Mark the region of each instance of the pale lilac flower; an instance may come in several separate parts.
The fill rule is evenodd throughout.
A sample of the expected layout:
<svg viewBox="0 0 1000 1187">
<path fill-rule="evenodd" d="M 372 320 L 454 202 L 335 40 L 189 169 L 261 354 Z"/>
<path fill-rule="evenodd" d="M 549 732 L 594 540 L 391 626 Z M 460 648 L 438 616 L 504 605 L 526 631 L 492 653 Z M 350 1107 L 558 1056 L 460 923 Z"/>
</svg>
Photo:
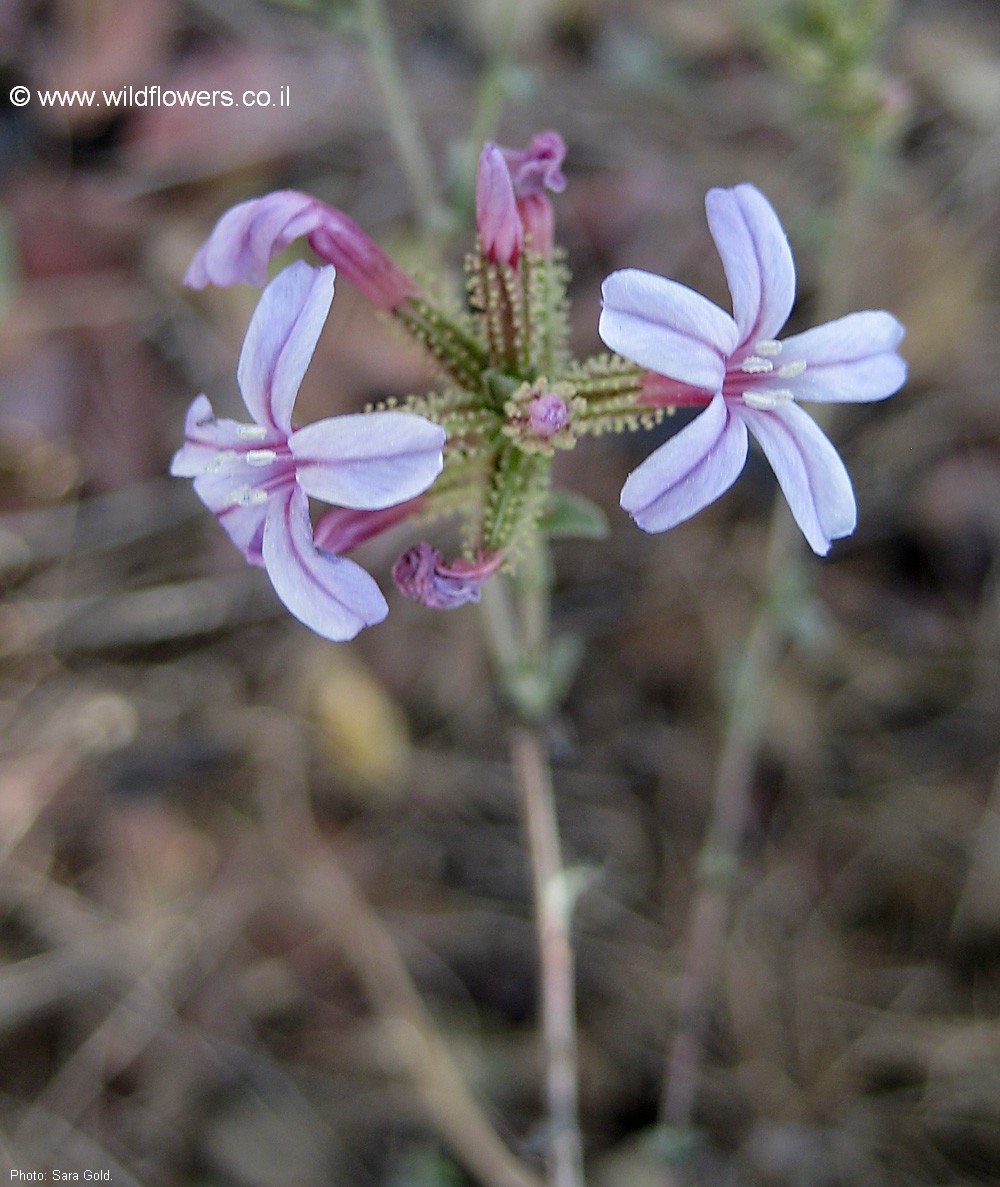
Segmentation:
<svg viewBox="0 0 1000 1187">
<path fill-rule="evenodd" d="M 280 273 L 263 291 L 248 329 L 238 365 L 238 383 L 253 424 L 216 418 L 205 395 L 195 398 L 186 420 L 186 443 L 173 458 L 171 474 L 194 478 L 194 489 L 251 563 L 264 566 L 280 599 L 294 616 L 325 638 L 345 640 L 386 616 L 387 604 L 374 580 L 353 562 L 316 546 L 309 514 L 309 496 L 355 510 L 373 512 L 412 499 L 427 488 L 441 470 L 444 430 L 421 417 L 396 411 L 331 417 L 293 431 L 292 408 L 333 297 L 335 269 L 330 266 L 317 270 L 299 261 Z"/>
<path fill-rule="evenodd" d="M 644 384 L 645 403 L 656 405 L 706 405 L 704 412 L 659 448 L 627 478 L 620 503 L 644 530 L 659 533 L 689 518 L 728 489 L 745 465 L 749 428 L 771 464 L 795 518 L 814 551 L 826 555 L 832 541 L 854 531 L 856 507 L 849 476 L 833 445 L 796 401 L 865 402 L 887 398 L 905 382 L 906 364 L 896 351 L 905 330 L 887 311 L 857 312 L 780 341 L 776 340 L 789 315 L 795 298 L 795 272 L 789 245 L 775 212 L 757 188 L 747 184 L 730 189 L 712 189 L 705 198 L 709 226 L 722 260 L 734 304 L 732 317 L 703 296 L 671 280 L 632 268 L 614 273 L 603 283 L 604 305 L 598 330 L 610 349 L 653 371 Z"/>
<path fill-rule="evenodd" d="M 315 254 L 338 269 L 376 306 L 391 312 L 419 291 L 416 282 L 396 265 L 353 220 L 344 213 L 300 192 L 285 190 L 241 203 L 224 213 L 188 268 L 184 283 L 199 289 L 209 285 L 226 286 L 241 283 L 259 286 L 267 281 L 269 262 L 295 240 L 305 235 Z"/>
<path fill-rule="evenodd" d="M 480 157 L 476 191 L 477 221 L 483 253 L 489 260 L 505 262 L 516 268 L 527 237 L 533 250 L 546 257 L 551 255 L 554 244 L 554 217 L 547 191 L 562 192 L 566 184 L 561 168 L 566 149 L 562 138 L 554 130 L 536 134 L 526 150 L 516 150 L 487 143 Z"/>
<path fill-rule="evenodd" d="M 422 543 L 411 548 L 400 557 L 393 568 L 393 578 L 399 590 L 408 598 L 430 608 L 445 610 L 480 600 L 482 585 L 500 569 L 504 559 L 503 552 L 494 552 L 481 555 L 475 562 L 459 558 L 446 563 L 438 550 L 428 543 Z"/>
</svg>

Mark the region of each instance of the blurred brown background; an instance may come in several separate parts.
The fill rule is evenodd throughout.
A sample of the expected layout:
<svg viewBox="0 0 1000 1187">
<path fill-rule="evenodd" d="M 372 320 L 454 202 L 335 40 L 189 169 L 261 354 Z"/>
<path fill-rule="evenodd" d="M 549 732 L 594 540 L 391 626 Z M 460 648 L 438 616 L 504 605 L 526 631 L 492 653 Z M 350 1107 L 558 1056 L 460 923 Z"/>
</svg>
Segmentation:
<svg viewBox="0 0 1000 1187">
<path fill-rule="evenodd" d="M 185 483 L 164 477 L 190 398 L 204 389 L 225 415 L 238 412 L 235 361 L 256 294 L 247 289 L 190 294 L 179 279 L 215 219 L 232 202 L 282 186 L 308 190 L 345 209 L 408 267 L 461 280 L 476 154 L 485 135 L 519 146 L 537 129 L 557 127 L 570 147 L 558 229 L 574 273 L 574 336 L 580 355 L 595 351 L 600 280 L 614 267 L 636 265 L 680 279 L 725 303 L 724 279 L 703 219 L 704 190 L 751 180 L 770 197 L 791 237 L 800 278 L 794 329 L 858 308 L 890 308 L 906 325 L 910 382 L 888 403 L 843 410 L 829 428 L 856 482 L 860 527 L 824 561 L 804 557 L 781 595 L 785 635 L 752 780 L 752 820 L 696 1111 L 703 1142 L 685 1173 L 696 1182 L 769 1187 L 1000 1183 L 1000 784 L 998 780 L 1000 453 L 1000 12 L 991 0 L 899 0 L 844 103 L 780 37 L 785 10 L 726 0 L 576 0 L 389 3 L 388 15 L 436 176 L 434 194 L 415 194 L 394 143 L 355 7 L 202 0 L 0 2 L 0 828 L 0 1158 L 23 1170 L 111 1168 L 114 1183 L 194 1187 L 429 1187 L 467 1182 L 406 1087 L 325 905 L 325 858 L 348 870 L 392 933 L 459 1062 L 507 1140 L 530 1163 L 539 1149 L 534 935 L 516 803 L 473 608 L 439 616 L 402 601 L 387 582 L 401 539 L 370 544 L 363 558 L 390 596 L 390 619 L 349 646 L 321 644 L 282 612 L 262 573 L 247 567 Z M 561 477 L 609 510 L 610 540 L 557 545 L 556 629 L 580 633 L 589 650 L 552 741 L 567 859 L 593 872 L 576 917 L 584 1131 L 594 1185 L 640 1187 L 664 1181 L 650 1145 L 689 903 L 735 659 L 757 612 L 774 479 L 759 458 L 719 505 L 665 537 L 644 537 L 616 507 L 620 484 L 649 441 L 590 440 L 559 461 Z M 304 421 L 424 387 L 429 377 L 419 356 L 343 283 L 302 394 Z M 288 108 L 48 107 L 7 103 L 14 88 L 291 88 Z"/>
</svg>

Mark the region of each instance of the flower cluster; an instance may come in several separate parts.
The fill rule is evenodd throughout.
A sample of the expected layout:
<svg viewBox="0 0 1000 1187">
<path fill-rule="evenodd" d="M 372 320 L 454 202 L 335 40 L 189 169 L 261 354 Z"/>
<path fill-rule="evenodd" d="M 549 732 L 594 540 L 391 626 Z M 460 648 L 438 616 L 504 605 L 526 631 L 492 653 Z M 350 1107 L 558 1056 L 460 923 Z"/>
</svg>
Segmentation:
<svg viewBox="0 0 1000 1187">
<path fill-rule="evenodd" d="M 240 204 L 222 217 L 188 269 L 189 285 L 265 283 L 272 258 L 303 236 L 323 266 L 294 263 L 266 286 L 249 326 L 237 376 L 252 424 L 217 419 L 206 396 L 198 396 L 188 413 L 185 444 L 173 459 L 172 474 L 194 478 L 195 489 L 251 563 L 264 566 L 280 599 L 297 618 L 328 639 L 347 639 L 386 616 L 386 603 L 374 579 L 343 555 L 363 541 L 404 520 L 459 514 L 465 521 L 465 553 L 449 562 L 427 542 L 408 549 L 392 570 L 401 593 L 439 610 L 478 600 L 482 584 L 506 566 L 554 519 L 560 495 L 550 486 L 553 450 L 571 448 L 581 436 L 651 427 L 680 406 L 703 410 L 627 477 L 620 504 L 646 532 L 662 532 L 694 515 L 732 485 L 746 461 L 749 433 L 758 441 L 810 546 L 821 555 L 855 527 L 856 509 L 850 479 L 834 447 L 799 403 L 885 399 L 902 385 L 907 369 L 897 350 L 904 330 L 888 312 L 867 310 L 779 340 L 795 300 L 795 273 L 788 242 L 772 206 L 751 184 L 708 192 L 707 215 L 732 294 L 732 316 L 680 283 L 632 268 L 615 272 L 605 280 L 598 333 L 613 353 L 575 362 L 568 351 L 567 273 L 555 241 L 551 194 L 562 191 L 565 146 L 557 133 L 545 131 L 521 151 L 486 144 L 477 174 L 477 249 L 467 258 L 468 304 L 458 311 L 440 307 L 346 215 L 304 194 L 283 190 Z M 336 269 L 426 348 L 443 381 L 433 393 L 293 429 L 291 410 L 332 301 Z M 312 526 L 309 498 L 333 505 Z"/>
</svg>

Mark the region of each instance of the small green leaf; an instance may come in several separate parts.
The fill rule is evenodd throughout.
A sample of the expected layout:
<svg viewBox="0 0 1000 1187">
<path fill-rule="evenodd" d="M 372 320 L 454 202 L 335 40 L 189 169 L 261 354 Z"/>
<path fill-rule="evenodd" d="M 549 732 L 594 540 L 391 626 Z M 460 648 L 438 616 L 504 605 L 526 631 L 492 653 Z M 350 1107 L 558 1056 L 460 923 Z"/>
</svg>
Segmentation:
<svg viewBox="0 0 1000 1187">
<path fill-rule="evenodd" d="M 585 650 L 583 640 L 576 634 L 564 634 L 554 639 L 549 649 L 547 660 L 547 671 L 551 702 L 554 706 L 562 704 L 568 694 L 578 672 Z"/>
<path fill-rule="evenodd" d="M 582 495 L 564 490 L 553 490 L 550 495 L 544 512 L 539 523 L 539 532 L 551 539 L 561 538 L 604 539 L 608 535 L 609 527 L 606 515 L 599 506 Z"/>
</svg>

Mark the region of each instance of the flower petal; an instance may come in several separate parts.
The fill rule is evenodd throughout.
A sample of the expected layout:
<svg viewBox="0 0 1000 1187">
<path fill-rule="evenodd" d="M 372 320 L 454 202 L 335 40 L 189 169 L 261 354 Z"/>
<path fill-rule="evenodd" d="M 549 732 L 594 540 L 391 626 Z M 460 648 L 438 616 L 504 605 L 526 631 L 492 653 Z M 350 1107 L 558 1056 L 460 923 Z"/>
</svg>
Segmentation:
<svg viewBox="0 0 1000 1187">
<path fill-rule="evenodd" d="M 234 428 L 231 434 L 224 428 L 221 433 L 210 402 L 204 394 L 199 394 L 190 406 L 185 421 L 185 444 L 174 454 L 169 471 L 173 477 L 194 477 L 203 474 L 216 457 L 220 449 L 224 449 L 235 443 L 236 435 Z"/>
<path fill-rule="evenodd" d="M 715 500 L 733 483 L 745 464 L 748 442 L 744 423 L 732 414 L 721 394 L 716 396 L 705 410 L 658 449 L 628 477 L 621 494 L 621 506 L 632 515 L 639 527 L 650 532 L 664 531 L 686 520 Z"/>
<path fill-rule="evenodd" d="M 390 411 L 348 415 L 328 418 L 302 428 L 293 434 L 289 442 L 295 460 L 298 480 L 303 489 L 314 497 L 340 506 L 366 510 L 380 509 L 407 500 L 424 491 L 441 471 L 445 432 L 441 427 L 420 416 L 403 412 Z"/>
<path fill-rule="evenodd" d="M 721 389 L 726 367 L 725 358 L 738 344 L 738 330 L 732 318 L 705 297 L 678 283 L 645 271 L 626 269 L 611 274 L 603 283 L 603 307 L 599 324 L 599 335 L 608 347 L 640 365 L 667 376 L 714 392 Z"/>
<path fill-rule="evenodd" d="M 269 261 L 295 239 L 310 232 L 323 221 L 323 206 L 304 193 L 286 190 L 276 192 L 238 204 L 221 217 L 205 243 L 192 260 L 184 279 L 187 285 L 200 289 L 210 284 L 224 286 L 243 283 L 259 286 L 267 281 Z"/>
<path fill-rule="evenodd" d="M 333 265 L 357 287 L 361 293 L 377 307 L 389 312 L 395 311 L 410 297 L 419 294 L 419 287 L 414 279 L 397 266 L 360 227 L 353 219 L 335 208 L 321 206 L 322 216 L 315 229 L 310 231 L 308 238 L 309 245 L 320 258 Z"/>
<path fill-rule="evenodd" d="M 273 500 L 268 513 L 263 536 L 263 560 L 276 593 L 288 610 L 313 631 L 333 641 L 343 641 L 353 638 L 363 627 L 382 621 L 389 609 L 374 579 L 351 560 L 322 552 L 315 547 L 309 516 L 307 495 L 296 487 L 286 497 Z"/>
<path fill-rule="evenodd" d="M 516 195 L 519 199 L 532 195 L 542 195 L 546 189 L 558 193 L 565 191 L 566 183 L 561 168 L 566 152 L 566 145 L 559 133 L 553 130 L 536 133 L 526 150 L 517 150 L 506 148 L 500 149 L 510 171 Z"/>
<path fill-rule="evenodd" d="M 333 298 L 335 270 L 331 265 L 316 270 L 299 260 L 283 271 L 264 289 L 250 323 L 240 356 L 237 377 L 247 407 L 257 424 L 274 427 L 287 436 L 291 431 L 291 415 L 299 386 L 310 361 Z"/>
<path fill-rule="evenodd" d="M 896 350 L 905 333 L 904 327 L 888 312 L 863 310 L 784 339 L 778 362 L 783 365 L 799 360 L 806 362 L 806 370 L 790 384 L 798 399 L 821 402 L 866 402 L 884 399 L 898 390 L 906 380 L 907 366 Z"/>
<path fill-rule="evenodd" d="M 787 404 L 773 410 L 762 411 L 740 406 L 736 412 L 756 438 L 772 466 L 795 519 L 813 550 L 821 555 L 828 553 L 832 540 L 851 534 L 856 526 L 856 505 L 850 478 L 835 448 L 809 414 L 794 404 Z"/>
<path fill-rule="evenodd" d="M 706 198 L 706 208 L 710 229 L 722 261 L 732 296 L 735 320 L 739 327 L 741 344 L 775 337 L 787 320 L 795 299 L 795 272 L 791 250 L 779 219 L 767 199 L 752 185 L 744 184 L 731 189 L 711 189 Z"/>
<path fill-rule="evenodd" d="M 236 486 L 232 477 L 225 475 L 212 475 L 195 478 L 193 485 L 195 492 L 207 508 L 215 515 L 235 546 L 241 551 L 249 563 L 259 566 L 263 565 L 262 544 L 264 525 L 270 501 L 243 503 L 233 500 Z"/>
</svg>

